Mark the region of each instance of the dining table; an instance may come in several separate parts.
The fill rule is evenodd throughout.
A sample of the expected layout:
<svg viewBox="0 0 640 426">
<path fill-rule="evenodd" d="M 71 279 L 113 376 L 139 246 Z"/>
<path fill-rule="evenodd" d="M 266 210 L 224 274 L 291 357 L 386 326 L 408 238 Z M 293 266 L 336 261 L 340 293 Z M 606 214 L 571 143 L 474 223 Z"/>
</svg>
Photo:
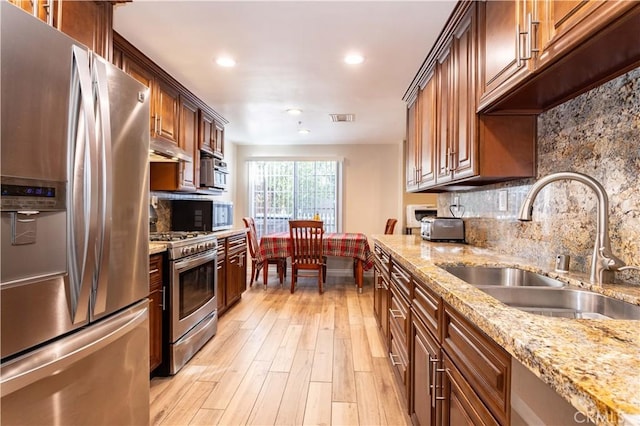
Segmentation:
<svg viewBox="0 0 640 426">
<path fill-rule="evenodd" d="M 361 233 L 324 233 L 323 238 L 323 255 L 327 256 L 346 257 L 353 258 L 355 262 L 355 281 L 359 292 L 362 293 L 363 271 L 368 270 L 373 267 L 373 254 L 370 249 L 369 243 L 366 235 Z M 289 232 L 281 232 L 264 235 L 260 238 L 259 250 L 256 261 L 263 264 L 263 283 L 266 289 L 268 276 L 268 263 L 264 260 L 291 257 L 291 241 Z"/>
</svg>

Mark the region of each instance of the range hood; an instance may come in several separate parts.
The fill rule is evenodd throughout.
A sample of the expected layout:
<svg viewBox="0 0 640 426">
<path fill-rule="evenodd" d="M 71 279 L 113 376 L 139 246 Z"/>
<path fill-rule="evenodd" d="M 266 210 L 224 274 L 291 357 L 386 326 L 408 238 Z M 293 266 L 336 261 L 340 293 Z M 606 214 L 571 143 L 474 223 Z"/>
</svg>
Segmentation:
<svg viewBox="0 0 640 426">
<path fill-rule="evenodd" d="M 170 142 L 154 138 L 150 138 L 149 162 L 177 162 L 181 161 L 188 162 L 193 162 L 193 157 L 186 151 L 174 144 Z"/>
</svg>

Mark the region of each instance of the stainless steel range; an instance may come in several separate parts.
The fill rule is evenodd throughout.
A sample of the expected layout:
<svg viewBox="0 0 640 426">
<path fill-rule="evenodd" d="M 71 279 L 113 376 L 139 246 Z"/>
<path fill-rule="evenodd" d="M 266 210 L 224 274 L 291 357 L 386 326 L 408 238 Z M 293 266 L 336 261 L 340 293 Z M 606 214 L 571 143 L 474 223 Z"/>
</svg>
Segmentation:
<svg viewBox="0 0 640 426">
<path fill-rule="evenodd" d="M 210 233 L 196 232 L 167 232 L 165 233 L 150 233 L 150 239 L 154 242 L 166 242 L 169 261 L 169 289 L 164 293 L 169 295 L 167 310 L 168 336 L 163 353 L 168 354 L 164 367 L 160 369 L 166 374 L 175 374 L 217 331 L 216 267 L 217 255 L 217 238 Z"/>
</svg>

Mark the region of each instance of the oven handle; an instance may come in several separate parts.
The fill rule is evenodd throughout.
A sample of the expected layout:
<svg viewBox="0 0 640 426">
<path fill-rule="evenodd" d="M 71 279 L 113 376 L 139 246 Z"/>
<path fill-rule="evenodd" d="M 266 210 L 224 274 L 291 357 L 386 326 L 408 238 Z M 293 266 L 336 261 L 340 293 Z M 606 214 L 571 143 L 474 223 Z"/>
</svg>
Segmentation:
<svg viewBox="0 0 640 426">
<path fill-rule="evenodd" d="M 217 250 L 209 250 L 204 252 L 185 258 L 174 261 L 174 270 L 178 272 L 196 267 L 206 263 L 212 260 L 216 260 L 217 256 Z"/>
</svg>

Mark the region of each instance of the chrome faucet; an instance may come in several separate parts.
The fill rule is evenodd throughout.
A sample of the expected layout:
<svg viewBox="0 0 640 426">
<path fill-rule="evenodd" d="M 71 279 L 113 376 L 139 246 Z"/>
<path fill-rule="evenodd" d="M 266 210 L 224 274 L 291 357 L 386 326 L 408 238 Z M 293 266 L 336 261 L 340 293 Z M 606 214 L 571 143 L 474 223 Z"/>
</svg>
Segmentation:
<svg viewBox="0 0 640 426">
<path fill-rule="evenodd" d="M 626 267 L 624 262 L 613 254 L 611 250 L 608 228 L 609 217 L 608 206 L 608 197 L 606 192 L 602 185 L 590 176 L 575 172 L 559 172 L 545 176 L 533 184 L 529 191 L 521 208 L 518 220 L 524 221 L 531 221 L 533 209 L 533 203 L 540 190 L 550 183 L 561 180 L 574 180 L 584 184 L 593 190 L 596 194 L 598 199 L 597 204 L 597 216 L 596 235 L 591 265 L 590 280 L 593 283 L 602 284 L 605 280 L 605 272 L 627 269 L 635 269 L 635 267 Z"/>
</svg>

